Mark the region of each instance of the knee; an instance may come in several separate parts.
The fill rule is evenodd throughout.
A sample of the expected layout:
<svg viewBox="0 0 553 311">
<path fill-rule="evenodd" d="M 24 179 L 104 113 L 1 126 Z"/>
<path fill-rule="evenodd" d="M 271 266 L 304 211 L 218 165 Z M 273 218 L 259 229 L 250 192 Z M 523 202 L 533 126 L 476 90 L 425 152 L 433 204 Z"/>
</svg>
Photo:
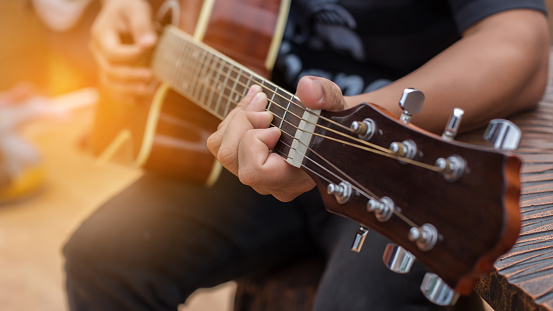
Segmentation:
<svg viewBox="0 0 553 311">
<path fill-rule="evenodd" d="M 76 282 L 82 282 L 89 283 L 92 276 L 97 275 L 95 270 L 102 270 L 95 266 L 101 262 L 95 259 L 95 255 L 94 244 L 90 244 L 84 236 L 80 232 L 76 232 L 69 239 L 64 246 L 62 251 L 65 259 L 65 263 L 64 267 L 66 275 L 67 281 Z"/>
</svg>

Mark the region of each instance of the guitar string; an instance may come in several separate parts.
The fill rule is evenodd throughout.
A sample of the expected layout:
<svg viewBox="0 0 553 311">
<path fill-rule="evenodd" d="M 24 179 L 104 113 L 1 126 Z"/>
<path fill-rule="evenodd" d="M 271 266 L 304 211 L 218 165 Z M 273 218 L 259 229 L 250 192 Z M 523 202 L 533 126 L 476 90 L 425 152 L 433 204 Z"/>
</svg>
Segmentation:
<svg viewBox="0 0 553 311">
<path fill-rule="evenodd" d="M 234 72 L 238 66 L 234 65 L 230 62 L 221 57 L 219 52 L 206 45 L 202 42 L 198 42 L 190 38 L 186 38 L 189 36 L 185 33 L 181 33 L 169 32 L 171 34 L 178 40 L 182 41 L 181 43 L 187 44 L 193 48 L 198 48 L 192 52 L 196 52 L 198 50 L 208 53 L 212 56 L 215 56 L 218 61 L 228 68 Z M 276 90 L 281 89 L 281 91 L 294 98 L 297 99 L 297 97 L 286 91 L 269 81 L 263 78 L 252 72 L 249 72 L 250 80 L 254 77 L 260 80 L 265 83 L 272 85 Z M 315 114 L 305 107 L 301 106 L 294 102 L 289 100 L 281 94 L 270 89 L 263 84 L 261 84 L 261 87 L 265 88 L 267 91 L 272 93 L 289 102 L 313 115 Z M 331 119 L 319 115 L 315 115 L 315 116 L 324 120 L 325 121 L 349 131 L 349 128 Z M 363 140 L 359 140 L 360 143 L 371 146 L 373 148 L 380 150 L 383 152 L 391 153 L 389 152 L 391 151 L 385 148 L 368 142 Z M 233 78 L 231 78 L 231 81 L 241 84 L 244 86 L 240 81 Z M 350 136 L 345 135 L 339 131 L 334 133 L 350 138 Z M 281 108 L 286 112 L 290 112 L 287 109 L 277 104 Z M 225 89 L 228 90 L 227 85 L 224 85 Z M 223 91 L 223 96 L 228 98 Z M 229 73 L 227 70 L 227 79 Z M 296 115 L 296 117 L 302 119 L 302 118 Z M 228 102 L 230 103 L 233 101 L 229 100 Z M 202 64 L 200 67 L 203 67 L 203 62 Z M 200 68 L 198 68 L 198 70 L 203 70 Z M 325 128 L 329 131 L 331 129 Z M 190 62 L 186 63 L 190 65 Z M 407 158 L 405 162 L 408 162 Z M 316 126 L 318 124 L 313 124 Z M 273 103 L 277 103 L 273 101 Z"/>
<path fill-rule="evenodd" d="M 346 180 L 351 183 L 353 188 L 359 193 L 368 199 L 372 198 L 376 200 L 380 200 L 380 198 L 371 191 L 363 186 L 356 180 L 352 178 L 329 161 L 308 146 L 301 142 L 300 143 L 305 146 L 318 157 L 334 168 L 336 170 L 345 177 L 341 177 L 316 161 L 308 156 L 304 152 L 303 156 L 314 164 L 333 176 L 342 181 Z M 421 228 L 419 226 L 406 216 L 398 209 L 394 208 L 392 211 L 394 215 L 395 215 L 402 220 L 407 224 L 412 227 Z M 303 168 L 308 170 L 321 178 L 326 180 L 329 184 L 331 183 L 330 179 L 323 176 L 313 169 L 303 164 L 302 165 Z M 286 158 L 288 156 L 284 154 L 279 150 L 273 150 L 278 153 L 279 153 L 281 157 Z M 292 147 L 283 141 L 280 141 L 289 148 Z M 293 138 L 289 133 L 283 132 L 286 134 Z"/>
<path fill-rule="evenodd" d="M 313 112 L 294 102 L 289 100 L 281 94 L 271 89 L 265 85 L 265 83 L 269 84 L 277 90 L 279 89 L 295 99 L 298 98 L 275 85 L 269 81 L 258 76 L 255 73 L 247 72 L 250 76 L 248 83 L 255 77 L 263 83 L 259 85 L 268 92 L 272 93 L 282 99 L 311 114 L 313 114 Z M 225 73 L 226 78 L 230 78 L 231 81 L 244 87 L 244 84 L 238 79 L 229 76 L 230 71 L 236 74 L 236 69 L 237 67 L 223 59 L 214 52 L 212 52 L 206 49 L 204 50 L 197 48 L 201 51 L 208 53 L 216 58 L 225 68 L 219 69 L 218 71 L 223 71 L 225 69 L 231 69 Z M 368 146 L 386 153 L 392 153 L 389 149 L 361 140 L 357 141 Z M 315 115 L 319 118 L 344 129 L 349 131 L 349 128 L 339 123 L 320 115 Z M 353 138 L 342 133 L 329 128 L 324 128 L 341 136 Z M 198 46 L 195 42 L 191 42 L 188 40 L 184 40 L 184 43 L 194 48 Z M 285 108 L 274 101 L 270 101 L 281 108 L 287 113 L 290 112 L 289 109 Z M 230 96 L 227 96 L 223 89 L 222 96 L 226 98 L 229 103 L 232 103 Z M 231 89 L 231 95 L 245 95 L 238 92 L 233 92 Z M 203 71 L 203 63 L 198 69 L 197 62 L 195 62 L 196 64 L 195 68 Z M 212 67 L 213 62 L 208 65 L 212 70 L 218 70 Z M 226 89 L 224 90 L 229 90 L 226 84 L 222 86 Z M 217 109 L 212 109 L 212 111 L 218 114 Z M 297 118 L 301 119 L 303 118 L 294 114 Z M 405 162 L 409 162 L 409 160 L 405 158 Z M 310 123 L 316 126 L 321 126 L 316 124 Z M 185 39 L 183 38 L 177 37 L 177 39 Z M 208 86 L 212 90 L 215 88 Z M 170 64 L 175 62 L 169 61 Z M 399 159 L 396 155 L 395 159 Z M 185 63 L 190 65 L 190 62 Z M 196 86 L 198 79 L 196 79 Z M 219 64 L 215 64 L 216 67 Z M 190 76 L 191 78 L 194 74 Z"/>
<path fill-rule="evenodd" d="M 344 177 L 338 176 L 323 165 L 312 159 L 305 154 L 302 155 L 313 163 L 341 180 L 347 180 L 352 183 L 358 192 L 364 195 L 367 199 L 373 198 L 378 200 L 379 198 L 369 190 L 361 185 L 361 184 L 346 173 L 341 170 L 324 157 L 301 141 L 299 142 L 314 154 L 338 172 Z M 416 224 L 398 210 L 394 208 L 393 212 L 396 216 L 412 227 L 418 227 Z M 298 128 L 287 120 L 273 112 L 269 111 L 271 113 L 277 118 L 279 118 L 283 121 L 296 128 Z M 323 176 L 305 165 L 301 166 L 309 170 L 321 177 Z M 272 102 L 285 110 L 287 110 L 275 101 L 273 100 Z M 291 134 L 285 131 L 281 131 L 292 138 L 294 138 Z M 203 71 L 205 68 L 197 68 L 197 71 Z M 326 136 L 315 133 L 314 134 L 324 138 Z M 231 98 L 222 92 L 224 97 Z M 349 143 L 348 144 L 354 147 L 360 147 Z M 286 156 L 279 152 L 282 157 L 286 158 Z M 212 67 L 213 62 L 207 66 Z M 265 85 L 261 85 L 267 89 L 269 88 Z M 330 138 L 339 142 L 341 140 Z M 235 80 L 237 84 L 242 82 Z M 226 74 L 228 79 L 228 71 Z M 297 117 L 301 119 L 300 117 L 294 114 Z M 302 129 L 298 129 L 303 131 Z M 233 92 L 236 93 L 240 92 Z"/>
<path fill-rule="evenodd" d="M 299 119 L 318 127 L 334 133 L 340 136 L 353 140 L 360 144 L 368 146 L 366 147 L 356 145 L 346 141 L 333 138 L 312 132 L 309 133 L 325 138 L 347 144 L 356 148 L 398 160 L 407 163 L 438 172 L 442 172 L 437 166 L 428 164 L 393 154 L 390 150 L 372 143 L 348 135 L 328 127 L 307 120 L 284 107 L 274 100 L 268 99 L 268 101 L 282 109 L 287 113 L 291 114 Z M 279 87 L 260 77 L 256 77 L 255 74 L 250 73 L 249 83 L 255 77 L 263 82 L 260 86 L 268 92 L 272 93 L 280 97 L 289 103 L 293 104 L 305 111 L 312 113 L 311 111 L 286 98 L 282 95 L 266 86 L 264 83 L 268 83 L 278 91 Z M 230 69 L 223 75 L 227 75 L 225 79 L 229 79 L 236 84 L 246 87 L 240 80 L 229 76 L 230 71 L 235 71 L 236 66 L 232 65 L 211 52 L 206 50 L 206 52 L 212 54 L 224 68 L 219 71 L 224 71 L 224 69 Z M 224 91 L 229 89 L 226 84 L 223 84 L 224 90 L 219 95 L 225 98 L 228 103 L 233 103 L 232 95 L 244 95 L 230 89 L 231 94 L 227 96 Z M 350 129 L 330 119 L 317 115 L 320 118 L 330 123 L 348 130 Z M 196 65 L 193 70 L 196 74 L 203 70 L 203 63 L 200 67 L 196 61 Z M 207 84 L 197 78 L 194 85 L 196 87 L 200 81 L 200 87 Z M 206 86 L 213 91 L 217 91 L 211 83 Z M 298 130 L 304 131 L 288 121 L 284 120 Z M 208 66 L 213 70 L 213 61 Z M 280 117 L 272 111 L 268 110 L 275 116 Z M 186 42 L 190 44 L 194 47 L 194 43 Z M 283 90 L 284 93 L 289 93 Z M 259 84 L 256 80 L 255 82 Z"/>
<path fill-rule="evenodd" d="M 354 186 L 358 192 L 369 198 L 379 199 L 376 195 L 364 187 L 329 161 L 304 143 L 300 141 L 298 141 L 314 154 L 336 170 L 345 177 L 341 178 L 324 166 L 309 157 L 305 154 L 303 154 L 304 157 L 327 172 L 342 180 L 346 179 L 355 184 Z M 344 134 L 338 131 L 304 120 L 304 121 L 323 128 L 330 131 L 353 140 L 358 140 L 360 143 L 369 145 L 369 147 L 364 147 L 355 145 L 352 143 L 329 137 L 316 133 L 312 133 L 312 134 L 339 142 L 345 143 L 353 147 L 364 149 L 364 150 L 386 156 L 392 157 L 398 159 L 402 158 L 389 154 L 389 150 L 384 148 Z M 290 103 L 291 103 L 305 111 L 312 112 L 294 102 L 290 101 L 281 94 L 270 89 L 263 83 L 266 82 L 274 86 L 276 91 L 280 88 L 263 78 L 257 77 L 263 84 L 259 85 L 269 92 L 275 94 Z M 393 209 L 394 214 L 411 226 L 419 227 L 408 218 L 396 209 Z M 268 100 L 284 110 L 285 112 L 290 113 L 301 120 L 303 118 L 286 108 L 282 106 L 274 100 Z M 305 130 L 299 128 L 284 118 L 284 116 L 280 116 L 269 110 L 275 117 L 279 118 L 298 130 L 306 132 Z M 228 76 L 230 71 L 226 71 L 226 79 L 230 78 L 235 84 L 239 84 L 246 89 L 248 87 L 239 80 Z M 199 73 L 200 71 L 205 72 L 204 64 L 206 56 L 200 66 L 195 66 L 194 71 Z M 343 128 L 348 130 L 350 129 L 332 120 L 316 115 L 319 117 Z M 310 168 L 302 164 L 302 166 L 322 178 L 329 180 Z M 227 65 L 223 60 L 222 64 L 234 72 L 236 67 L 231 64 Z M 385 150 L 385 152 L 380 152 L 377 150 L 370 150 L 371 145 Z M 221 95 L 225 97 L 230 104 L 233 101 L 223 91 Z M 232 90 L 230 95 L 245 95 Z M 249 73 L 250 77 L 248 80 L 248 85 L 255 75 Z M 291 134 L 285 131 L 280 128 L 282 132 L 294 139 Z M 216 56 L 215 60 L 219 59 L 220 64 L 222 59 L 211 53 L 211 56 Z M 208 66 L 212 69 L 214 62 L 210 62 Z M 206 84 L 202 81 L 200 81 L 200 87 Z M 211 85 L 207 86 L 213 91 L 215 91 Z M 222 84 L 227 91 L 228 89 L 226 84 Z M 279 151 L 282 157 L 287 157 Z M 198 85 L 198 80 L 196 80 L 195 86 Z M 298 97 L 292 96 L 295 100 Z M 406 162 L 411 159 L 404 159 Z M 191 92 L 194 93 L 195 89 Z"/>
<path fill-rule="evenodd" d="M 222 59 L 210 51 L 203 50 L 213 56 L 225 67 L 230 70 L 225 73 L 226 79 L 230 78 L 231 81 L 244 87 L 244 85 L 241 81 L 229 76 L 229 75 L 231 69 L 235 74 L 236 67 Z M 312 112 L 292 101 L 290 101 L 281 94 L 270 89 L 263 84 L 266 83 L 271 84 L 277 91 L 279 87 L 260 77 L 255 77 L 262 82 L 261 86 L 268 92 L 270 92 L 278 96 L 288 102 L 291 103 L 312 115 Z M 357 141 L 362 144 L 368 145 L 371 147 L 386 153 L 391 153 L 387 148 L 372 144 L 362 140 Z M 343 128 L 344 129 L 348 130 L 350 129 L 334 121 L 323 116 L 316 116 L 330 123 Z M 352 136 L 348 136 L 340 132 L 327 128 L 324 129 L 334 132 L 339 135 L 350 138 Z M 197 66 L 198 62 L 194 62 L 197 63 L 193 70 L 197 69 L 197 71 L 204 71 L 204 66 Z M 222 96 L 226 98 L 229 103 L 233 103 L 229 95 L 228 97 L 223 90 Z M 283 107 L 274 101 L 270 101 L 287 112 L 291 112 L 288 109 Z M 196 47 L 194 43 L 185 40 L 184 43 L 192 47 Z M 213 68 L 213 61 L 208 66 L 212 70 L 217 70 Z M 231 95 L 245 95 L 231 91 Z M 256 76 L 249 72 L 250 77 L 249 80 Z M 216 108 L 212 109 L 215 113 L 219 113 Z M 227 90 L 228 90 L 227 84 L 222 86 Z M 198 79 L 196 79 L 195 87 L 197 85 Z M 293 115 L 301 119 L 303 119 L 295 114 Z M 170 61 L 167 63 L 174 63 L 174 61 Z M 217 71 L 224 71 L 224 68 Z M 208 87 L 213 90 L 213 87 L 209 86 Z M 316 126 L 321 126 L 316 124 L 311 123 Z M 195 89 L 190 92 L 194 93 Z M 290 96 L 296 97 L 289 93 Z M 185 63 L 189 64 L 190 62 Z M 215 64 L 216 67 L 218 64 Z M 281 90 L 285 92 L 287 91 Z"/>
</svg>

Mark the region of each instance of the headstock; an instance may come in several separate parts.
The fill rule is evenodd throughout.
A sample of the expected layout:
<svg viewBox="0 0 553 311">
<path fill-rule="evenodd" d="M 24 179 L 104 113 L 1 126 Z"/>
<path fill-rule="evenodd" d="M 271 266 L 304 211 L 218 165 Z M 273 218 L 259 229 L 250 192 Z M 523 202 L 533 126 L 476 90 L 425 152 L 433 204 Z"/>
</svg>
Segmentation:
<svg viewBox="0 0 553 311">
<path fill-rule="evenodd" d="M 411 115 L 420 110 L 424 97 L 420 91 L 408 88 L 399 102 L 405 112 L 399 119 L 378 106 L 363 104 L 343 112 L 322 112 L 303 165 L 316 182 L 328 210 L 359 222 L 361 226 L 355 237 L 352 250 L 359 252 L 368 228 L 378 231 L 397 245 L 388 247 L 383 257 L 387 266 L 397 272 L 406 273 L 415 258 L 423 263 L 431 272 L 425 279 L 421 288 L 432 302 L 445 305 L 454 303 L 458 294 L 468 294 L 481 276 L 491 271 L 496 260 L 510 249 L 517 239 L 520 228 L 519 202 L 520 190 L 519 174 L 521 163 L 517 157 L 489 148 L 477 147 L 454 140 L 463 111 L 456 108 L 449 121 L 442 137 L 429 133 L 410 124 Z M 503 120 L 493 120 L 485 138 L 498 146 L 513 146 L 516 140 L 516 128 Z"/>
</svg>

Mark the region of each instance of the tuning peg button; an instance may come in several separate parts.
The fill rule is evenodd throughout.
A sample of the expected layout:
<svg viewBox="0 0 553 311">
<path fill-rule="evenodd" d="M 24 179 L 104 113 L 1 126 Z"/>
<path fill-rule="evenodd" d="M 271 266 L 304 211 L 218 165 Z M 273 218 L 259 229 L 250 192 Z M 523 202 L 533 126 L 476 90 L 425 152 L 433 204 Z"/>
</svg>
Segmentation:
<svg viewBox="0 0 553 311">
<path fill-rule="evenodd" d="M 394 212 L 395 208 L 394 202 L 388 197 L 383 197 L 379 200 L 372 197 L 367 203 L 367 212 L 374 212 L 376 217 L 380 222 L 384 222 L 389 220 L 392 216 Z"/>
<path fill-rule="evenodd" d="M 358 253 L 360 252 L 365 240 L 366 236 L 369 231 L 370 230 L 366 227 L 362 225 L 360 225 L 357 231 L 352 245 L 351 250 Z"/>
<path fill-rule="evenodd" d="M 439 277 L 433 273 L 426 273 L 420 288 L 425 297 L 430 301 L 435 304 L 442 306 L 450 306 L 454 305 L 459 297 L 459 293 L 456 292 L 452 289 Z"/>
<path fill-rule="evenodd" d="M 495 149 L 508 150 L 517 150 L 521 137 L 521 130 L 512 122 L 507 120 L 501 119 L 495 119 L 491 120 L 484 134 L 484 139 L 492 144 Z"/>
<path fill-rule="evenodd" d="M 370 140 L 375 133 L 376 131 L 376 126 L 375 122 L 371 119 L 367 118 L 362 121 L 363 122 L 357 121 L 352 122 L 351 127 L 352 132 L 358 135 L 358 137 L 364 140 Z"/>
<path fill-rule="evenodd" d="M 454 108 L 454 109 L 447 123 L 444 131 L 442 135 L 442 138 L 446 140 L 453 140 L 457 134 L 459 129 L 460 123 L 464 113 L 464 110 L 463 110 L 459 108 Z"/>
<path fill-rule="evenodd" d="M 395 244 L 388 244 L 384 251 L 383 258 L 384 264 L 392 271 L 397 273 L 404 274 L 409 273 L 415 261 L 415 256 L 406 250 L 402 247 Z"/>
<path fill-rule="evenodd" d="M 402 142 L 393 142 L 390 144 L 390 148 L 389 148 L 392 153 L 400 157 L 402 157 L 410 159 L 414 159 L 417 154 L 418 151 L 416 143 L 411 140 L 405 140 Z"/>
<path fill-rule="evenodd" d="M 412 88 L 408 88 L 404 90 L 404 91 L 399 103 L 400 107 L 403 109 L 403 113 L 400 118 L 404 123 L 410 123 L 412 116 L 417 113 L 421 111 L 425 98 L 424 94 L 420 91 L 416 89 Z"/>
<path fill-rule="evenodd" d="M 419 249 L 423 251 L 428 251 L 432 249 L 436 244 L 438 240 L 438 232 L 436 228 L 431 224 L 426 223 L 419 227 L 412 227 L 409 232 L 408 237 L 409 240 L 415 242 Z"/>
<path fill-rule="evenodd" d="M 346 182 L 341 182 L 341 183 L 337 185 L 338 184 L 330 183 L 327 187 L 327 193 L 330 195 L 334 195 L 336 199 L 339 204 L 345 204 L 350 198 L 352 194 L 352 188 L 350 183 Z"/>
<path fill-rule="evenodd" d="M 453 155 L 447 158 L 438 158 L 435 163 L 446 180 L 453 182 L 459 179 L 464 174 L 466 167 L 466 163 L 464 159 L 457 155 Z"/>
</svg>

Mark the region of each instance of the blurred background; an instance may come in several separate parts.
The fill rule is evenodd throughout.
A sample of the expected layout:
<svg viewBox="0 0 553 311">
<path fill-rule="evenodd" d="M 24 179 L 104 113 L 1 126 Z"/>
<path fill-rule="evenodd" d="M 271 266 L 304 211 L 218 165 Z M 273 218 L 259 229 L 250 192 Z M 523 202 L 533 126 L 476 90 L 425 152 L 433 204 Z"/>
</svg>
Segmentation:
<svg viewBox="0 0 553 311">
<path fill-rule="evenodd" d="M 33 310 L 54 311 L 67 311 L 64 293 L 63 263 L 61 249 L 66 240 L 79 223 L 101 203 L 137 178 L 141 172 L 129 167 L 108 163 L 99 163 L 85 150 L 98 96 L 95 64 L 88 49 L 89 28 L 98 8 L 98 1 L 78 0 L 0 0 L 0 258 L 0 310 L 11 311 Z M 231 310 L 234 284 L 229 283 L 212 290 L 200 291 L 183 310 Z M 551 12 L 553 0 L 546 0 Z"/>
<path fill-rule="evenodd" d="M 67 311 L 65 299 L 62 248 L 72 231 L 101 203 L 137 178 L 141 172 L 131 168 L 111 163 L 100 164 L 87 152 L 86 144 L 92 124 L 98 94 L 95 64 L 88 49 L 89 28 L 98 8 L 98 1 L 78 0 L 0 0 L 0 311 L 40 310 L 47 311 Z M 182 310 L 230 310 L 235 284 L 229 283 L 212 290 L 199 291 Z"/>
</svg>

